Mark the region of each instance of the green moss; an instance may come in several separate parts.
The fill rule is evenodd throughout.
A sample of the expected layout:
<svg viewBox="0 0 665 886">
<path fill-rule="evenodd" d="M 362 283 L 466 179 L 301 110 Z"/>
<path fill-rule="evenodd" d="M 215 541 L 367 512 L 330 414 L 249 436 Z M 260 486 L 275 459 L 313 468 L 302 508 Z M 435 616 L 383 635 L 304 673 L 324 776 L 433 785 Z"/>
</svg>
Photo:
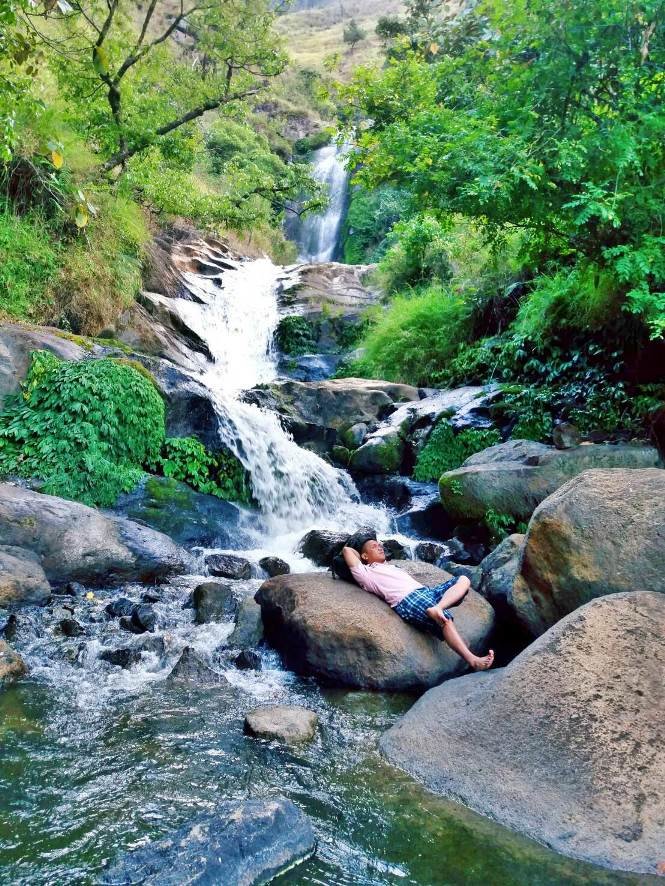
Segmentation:
<svg viewBox="0 0 665 886">
<path fill-rule="evenodd" d="M 413 474 L 415 479 L 422 482 L 439 479 L 442 474 L 460 467 L 465 460 L 474 454 L 500 442 L 501 438 L 497 430 L 486 430 L 468 429 L 456 434 L 447 419 L 444 418 L 437 423 L 425 445 L 418 456 Z"/>
<path fill-rule="evenodd" d="M 302 316 L 293 315 L 283 318 L 279 323 L 275 336 L 277 346 L 282 353 L 292 356 L 299 356 L 315 351 L 321 325 Z"/>
</svg>

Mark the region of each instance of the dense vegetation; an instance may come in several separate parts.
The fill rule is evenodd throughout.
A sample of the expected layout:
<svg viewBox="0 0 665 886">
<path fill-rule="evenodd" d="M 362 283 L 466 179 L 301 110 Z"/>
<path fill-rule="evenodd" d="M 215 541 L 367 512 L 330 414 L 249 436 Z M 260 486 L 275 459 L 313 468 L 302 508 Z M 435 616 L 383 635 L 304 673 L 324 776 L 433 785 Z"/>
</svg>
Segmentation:
<svg viewBox="0 0 665 886">
<path fill-rule="evenodd" d="M 377 29 L 386 50 L 383 66 L 359 68 L 351 85 L 339 87 L 342 115 L 354 139 L 355 186 L 347 228 L 345 257 L 354 260 L 380 259 L 378 275 L 392 297 L 389 310 L 380 312 L 365 341 L 365 356 L 352 370 L 365 375 L 432 385 L 500 381 L 509 385 L 508 409 L 524 434 L 546 440 L 554 419 L 573 418 L 587 434 L 644 433 L 645 422 L 663 397 L 665 374 L 665 239 L 663 235 L 663 183 L 665 179 L 665 11 L 655 0 L 627 4 L 609 0 L 560 4 L 483 0 L 456 18 L 445 18 L 440 0 L 409 0 L 404 16 L 383 17 Z M 395 225 L 390 206 L 402 215 Z"/>
<path fill-rule="evenodd" d="M 15 476 L 43 480 L 43 492 L 95 505 L 112 506 L 120 493 L 132 490 L 147 469 L 187 483 L 195 489 L 223 498 L 250 501 L 244 469 L 230 453 L 210 453 L 194 438 L 165 438 L 164 401 L 149 374 L 140 365 L 124 359 L 94 359 L 64 362 L 44 350 L 32 353 L 30 369 L 21 391 L 0 413 L 0 477 Z"/>
</svg>

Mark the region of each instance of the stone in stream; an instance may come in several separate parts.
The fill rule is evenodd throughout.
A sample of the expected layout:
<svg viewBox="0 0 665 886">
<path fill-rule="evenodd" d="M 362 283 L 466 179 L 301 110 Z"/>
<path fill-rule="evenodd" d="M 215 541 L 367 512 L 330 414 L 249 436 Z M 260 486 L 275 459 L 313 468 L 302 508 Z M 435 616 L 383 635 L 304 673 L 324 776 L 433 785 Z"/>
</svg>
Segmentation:
<svg viewBox="0 0 665 886">
<path fill-rule="evenodd" d="M 428 541 L 424 541 L 417 544 L 415 551 L 415 559 L 430 563 L 435 563 L 443 557 L 448 557 L 451 553 L 448 547 L 440 543 Z"/>
<path fill-rule="evenodd" d="M 13 682 L 22 676 L 27 673 L 27 668 L 21 656 L 12 649 L 4 640 L 0 640 L 0 688 Z"/>
<path fill-rule="evenodd" d="M 99 654 L 98 658 L 103 661 L 120 668 L 126 669 L 137 663 L 141 660 L 141 650 L 129 647 L 120 648 L 107 650 L 102 650 Z"/>
<path fill-rule="evenodd" d="M 131 620 L 136 629 L 136 633 L 142 633 L 146 631 L 150 632 L 154 632 L 157 620 L 156 615 L 152 607 L 148 604 L 141 603 L 136 606 L 131 616 Z"/>
<path fill-rule="evenodd" d="M 325 530 L 313 529 L 308 532 L 299 543 L 298 550 L 318 566 L 328 566 L 335 555 L 339 553 L 346 543 L 348 538 L 347 534 Z"/>
<path fill-rule="evenodd" d="M 260 655 L 255 651 L 248 649 L 244 649 L 234 658 L 234 663 L 237 668 L 243 670 L 261 670 L 262 666 Z"/>
<path fill-rule="evenodd" d="M 528 519 L 539 504 L 569 480 L 589 469 L 644 469 L 660 466 L 660 456 L 655 448 L 643 445 L 615 444 L 584 444 L 574 448 L 562 450 L 529 441 L 512 440 L 492 447 L 469 457 L 460 468 L 443 474 L 439 483 L 442 505 L 452 516 L 462 519 L 482 519 L 489 510 L 518 519 Z"/>
<path fill-rule="evenodd" d="M 0 545 L 0 607 L 7 608 L 15 608 L 25 605 L 43 604 L 47 600 L 51 592 L 51 588 L 37 555 L 31 551 L 24 548 L 11 545 Z"/>
<path fill-rule="evenodd" d="M 234 630 L 228 639 L 228 646 L 232 648 L 248 649 L 258 646 L 263 637 L 263 626 L 261 612 L 261 608 L 252 597 L 245 597 L 239 602 Z"/>
<path fill-rule="evenodd" d="M 178 660 L 167 677 L 167 683 L 185 682 L 206 685 L 223 685 L 230 688 L 228 682 L 224 676 L 216 672 L 205 663 L 192 647 L 184 648 Z"/>
<path fill-rule="evenodd" d="M 380 746 L 387 759 L 425 784 L 430 790 L 451 798 L 562 853 L 607 867 L 654 874 L 664 858 L 665 836 L 665 684 L 662 652 L 665 633 L 665 594 L 639 591 L 602 596 L 569 614 L 529 646 L 505 668 L 452 680 L 426 693 L 381 739 Z"/>
<path fill-rule="evenodd" d="M 67 637 L 75 637 L 83 635 L 85 631 L 83 627 L 79 622 L 72 618 L 63 618 L 58 624 L 58 628 L 63 635 Z"/>
<path fill-rule="evenodd" d="M 244 726 L 245 733 L 253 737 L 278 740 L 288 744 L 295 744 L 311 740 L 315 736 L 318 724 L 318 716 L 313 712 L 303 707 L 294 705 L 276 705 L 274 706 L 263 706 L 250 711 L 246 716 Z"/>
<path fill-rule="evenodd" d="M 105 606 L 105 612 L 112 618 L 118 618 L 122 616 L 132 617 L 131 616 L 137 604 L 136 602 L 124 597 L 120 597 L 114 600 L 113 600 Z"/>
<path fill-rule="evenodd" d="M 286 665 L 299 673 L 316 676 L 333 684 L 380 690 L 422 690 L 463 672 L 467 665 L 443 642 L 407 624 L 377 597 L 351 584 L 321 573 L 278 576 L 264 583 L 255 597 L 261 606 L 267 640 L 283 655 Z M 494 624 L 494 613 L 490 605 L 471 590 L 462 605 L 454 610 L 456 626 L 475 652 L 485 652 Z M 450 579 L 450 574 L 431 565 L 416 561 L 397 561 L 397 565 L 428 587 Z"/>
<path fill-rule="evenodd" d="M 259 560 L 260 567 L 267 573 L 269 577 L 273 577 L 277 575 L 286 574 L 290 573 L 290 566 L 286 561 L 275 556 L 268 556 Z"/>
<path fill-rule="evenodd" d="M 284 798 L 266 800 L 231 801 L 220 804 L 214 813 L 194 820 L 169 836 L 127 854 L 109 870 L 102 874 L 100 880 L 104 886 L 126 886 L 131 883 L 140 883 L 146 886 L 179 886 L 184 883 L 215 884 L 222 886 L 247 886 L 268 882 L 311 855 L 315 848 L 315 838 L 310 820 L 295 804 Z"/>
<path fill-rule="evenodd" d="M 665 594 L 665 470 L 653 468 L 641 470 L 590 470 L 578 476 L 560 488 L 537 508 L 529 525 L 519 574 L 512 593 L 514 609 L 519 620 L 532 635 L 538 635 L 573 610 L 595 597 L 642 588 Z"/>
<path fill-rule="evenodd" d="M 229 621 L 234 617 L 238 609 L 238 602 L 231 584 L 227 582 L 206 582 L 197 586 L 192 595 L 192 603 L 195 613 L 195 623 L 200 624 Z"/>
<path fill-rule="evenodd" d="M 151 582 L 171 574 L 185 571 L 190 561 L 189 555 L 165 535 L 127 519 L 108 515 L 79 503 L 39 493 L 3 482 L 0 486 L 0 544 L 25 548 L 36 554 L 50 584 L 65 584 L 70 581 L 81 582 L 91 587 L 117 585 L 129 581 Z"/>
<path fill-rule="evenodd" d="M 402 543 L 395 539 L 388 539 L 381 542 L 387 559 L 391 560 L 396 559 L 410 559 L 409 551 Z"/>
<path fill-rule="evenodd" d="M 226 554 L 210 554 L 205 559 L 206 565 L 211 575 L 218 577 L 222 577 L 237 580 L 250 579 L 252 573 L 250 561 L 245 558 L 234 555 Z"/>
</svg>

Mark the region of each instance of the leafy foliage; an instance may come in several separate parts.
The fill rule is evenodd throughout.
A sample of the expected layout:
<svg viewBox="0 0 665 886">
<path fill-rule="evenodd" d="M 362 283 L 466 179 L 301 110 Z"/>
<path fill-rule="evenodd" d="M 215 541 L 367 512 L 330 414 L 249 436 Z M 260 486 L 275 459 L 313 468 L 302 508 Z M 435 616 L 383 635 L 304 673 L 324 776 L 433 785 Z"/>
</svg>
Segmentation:
<svg viewBox="0 0 665 886">
<path fill-rule="evenodd" d="M 433 429 L 425 445 L 419 453 L 413 473 L 415 479 L 422 482 L 439 479 L 442 474 L 460 467 L 465 460 L 475 453 L 501 442 L 501 438 L 498 432 L 494 430 L 466 429 L 456 434 L 446 418 L 442 418 Z"/>
<path fill-rule="evenodd" d="M 229 452 L 210 453 L 199 440 L 192 437 L 166 438 L 163 443 L 159 455 L 149 462 L 149 467 L 165 476 L 185 483 L 200 492 L 216 496 L 223 499 L 248 503 L 252 501 L 248 478 L 245 470 L 239 461 Z"/>
<path fill-rule="evenodd" d="M 13 318 L 36 318 L 45 307 L 49 285 L 52 279 L 58 272 L 61 260 L 60 251 L 50 238 L 47 223 L 38 216 L 22 217 L 15 214 L 7 204 L 0 206 L 0 313 Z"/>
<path fill-rule="evenodd" d="M 157 457 L 164 435 L 164 405 L 160 395 L 149 381 L 131 367 L 107 359 L 72 362 L 61 361 L 48 352 L 33 352 L 30 370 L 21 395 L 0 414 L 0 475 L 43 479 L 43 492 L 81 501 L 90 505 L 111 506 L 121 492 L 131 490 L 142 476 L 142 464 Z"/>
<path fill-rule="evenodd" d="M 378 261 L 388 248 L 387 236 L 393 227 L 407 211 L 410 199 L 406 191 L 398 191 L 388 185 L 384 185 L 371 191 L 358 186 L 352 190 L 349 207 L 342 230 L 342 244 L 344 261 L 349 264 L 359 264 Z"/>
<path fill-rule="evenodd" d="M 316 349 L 316 345 L 319 333 L 317 324 L 303 316 L 293 315 L 282 318 L 277 328 L 275 338 L 277 346 L 282 353 L 293 356 L 298 356 L 309 353 L 313 353 Z"/>
<path fill-rule="evenodd" d="M 497 545 L 508 536 L 514 533 L 518 533 L 525 534 L 528 528 L 526 523 L 522 521 L 518 521 L 509 514 L 502 513 L 490 508 L 486 512 L 483 521 L 489 531 L 492 544 Z"/>
</svg>

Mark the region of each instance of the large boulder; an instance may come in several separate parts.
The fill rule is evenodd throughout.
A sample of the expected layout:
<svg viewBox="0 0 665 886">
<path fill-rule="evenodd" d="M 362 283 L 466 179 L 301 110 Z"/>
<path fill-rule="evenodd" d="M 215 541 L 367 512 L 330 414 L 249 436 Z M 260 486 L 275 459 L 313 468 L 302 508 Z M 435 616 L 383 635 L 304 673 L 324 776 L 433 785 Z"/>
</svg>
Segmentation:
<svg viewBox="0 0 665 886">
<path fill-rule="evenodd" d="M 89 586 L 112 586 L 128 581 L 153 581 L 170 574 L 184 571 L 189 561 L 187 552 L 161 533 L 121 517 L 109 516 L 79 503 L 39 493 L 3 482 L 0 486 L 0 544 L 24 548 L 36 554 L 48 580 L 56 585 L 75 580 Z"/>
<path fill-rule="evenodd" d="M 521 619 L 534 635 L 540 634 L 562 617 L 595 597 L 641 588 L 665 594 L 665 470 L 654 468 L 642 470 L 590 470 L 571 480 L 543 502 L 535 512 L 530 523 L 515 592 L 530 603 L 527 609 L 520 605 Z"/>
<path fill-rule="evenodd" d="M 215 496 L 198 493 L 188 486 L 171 478 L 148 476 L 132 492 L 120 495 L 112 512 L 146 524 L 154 529 L 167 534 L 177 543 L 189 549 L 193 546 L 229 548 L 243 542 L 247 536 L 238 527 L 240 512 L 236 506 Z"/>
<path fill-rule="evenodd" d="M 32 552 L 20 547 L 1 545 L 0 550 L 0 608 L 13 608 L 24 605 L 45 603 L 49 596 L 51 591 L 49 583 L 41 566 L 38 556 Z"/>
<path fill-rule="evenodd" d="M 238 602 L 234 594 L 232 585 L 228 582 L 206 582 L 197 586 L 192 595 L 192 603 L 195 613 L 195 624 L 204 624 L 212 622 L 224 622 L 233 619 L 238 609 Z"/>
<path fill-rule="evenodd" d="M 4 640 L 0 640 L 0 688 L 13 682 L 21 677 L 27 672 L 27 668 L 23 660 Z"/>
<path fill-rule="evenodd" d="M 445 643 L 405 623 L 386 603 L 356 586 L 320 573 L 277 576 L 261 585 L 256 597 L 261 606 L 267 640 L 281 652 L 288 666 L 300 673 L 313 675 L 336 684 L 380 690 L 422 690 L 463 672 L 467 666 Z M 484 651 L 494 624 L 494 613 L 489 604 L 471 590 L 461 607 L 455 609 L 456 625 L 474 651 Z M 425 585 L 435 585 L 450 578 L 449 574 L 429 564 L 412 561 L 397 561 L 398 565 Z"/>
<path fill-rule="evenodd" d="M 87 355 L 86 348 L 67 338 L 65 334 L 54 329 L 38 327 L 33 328 L 10 324 L 3 324 L 0 328 L 0 409 L 6 396 L 17 392 L 21 381 L 25 378 L 30 364 L 30 353 L 36 350 L 46 350 L 64 360 L 78 360 Z"/>
<path fill-rule="evenodd" d="M 389 760 L 426 784 L 432 791 L 452 798 L 563 853 L 605 866 L 655 874 L 665 845 L 665 730 L 662 712 L 665 707 L 665 684 L 662 655 L 665 626 L 665 596 L 651 592 L 635 592 L 602 597 L 571 613 L 503 669 L 467 676 L 431 690 L 381 739 L 381 749 Z"/>
<path fill-rule="evenodd" d="M 479 568 L 481 575 L 478 590 L 488 600 L 498 614 L 505 622 L 512 623 L 528 631 L 528 626 L 536 616 L 535 606 L 528 589 L 523 582 L 518 579 L 526 535 L 516 533 L 508 536 L 482 561 Z"/>
<path fill-rule="evenodd" d="M 646 468 L 658 466 L 660 462 L 658 451 L 650 446 L 622 444 L 584 444 L 571 449 L 563 450 L 528 441 L 510 441 L 489 448 L 468 458 L 461 468 L 442 474 L 439 486 L 443 506 L 452 516 L 462 519 L 482 519 L 489 510 L 518 519 L 527 519 L 541 502 L 574 476 L 592 468 Z"/>
<path fill-rule="evenodd" d="M 142 883 L 146 886 L 174 886 L 185 883 L 243 886 L 269 882 L 281 873 L 309 857 L 315 849 L 315 837 L 310 821 L 302 811 L 289 800 L 278 798 L 269 800 L 230 801 L 221 804 L 214 813 L 195 820 L 171 835 L 150 843 L 128 854 L 101 876 L 100 882 L 108 886 Z"/>
<path fill-rule="evenodd" d="M 398 472 L 403 461 L 406 444 L 406 437 L 401 425 L 389 425 L 380 428 L 368 436 L 363 444 L 352 453 L 349 462 L 349 466 L 353 471 L 372 474 L 389 474 Z"/>
</svg>

